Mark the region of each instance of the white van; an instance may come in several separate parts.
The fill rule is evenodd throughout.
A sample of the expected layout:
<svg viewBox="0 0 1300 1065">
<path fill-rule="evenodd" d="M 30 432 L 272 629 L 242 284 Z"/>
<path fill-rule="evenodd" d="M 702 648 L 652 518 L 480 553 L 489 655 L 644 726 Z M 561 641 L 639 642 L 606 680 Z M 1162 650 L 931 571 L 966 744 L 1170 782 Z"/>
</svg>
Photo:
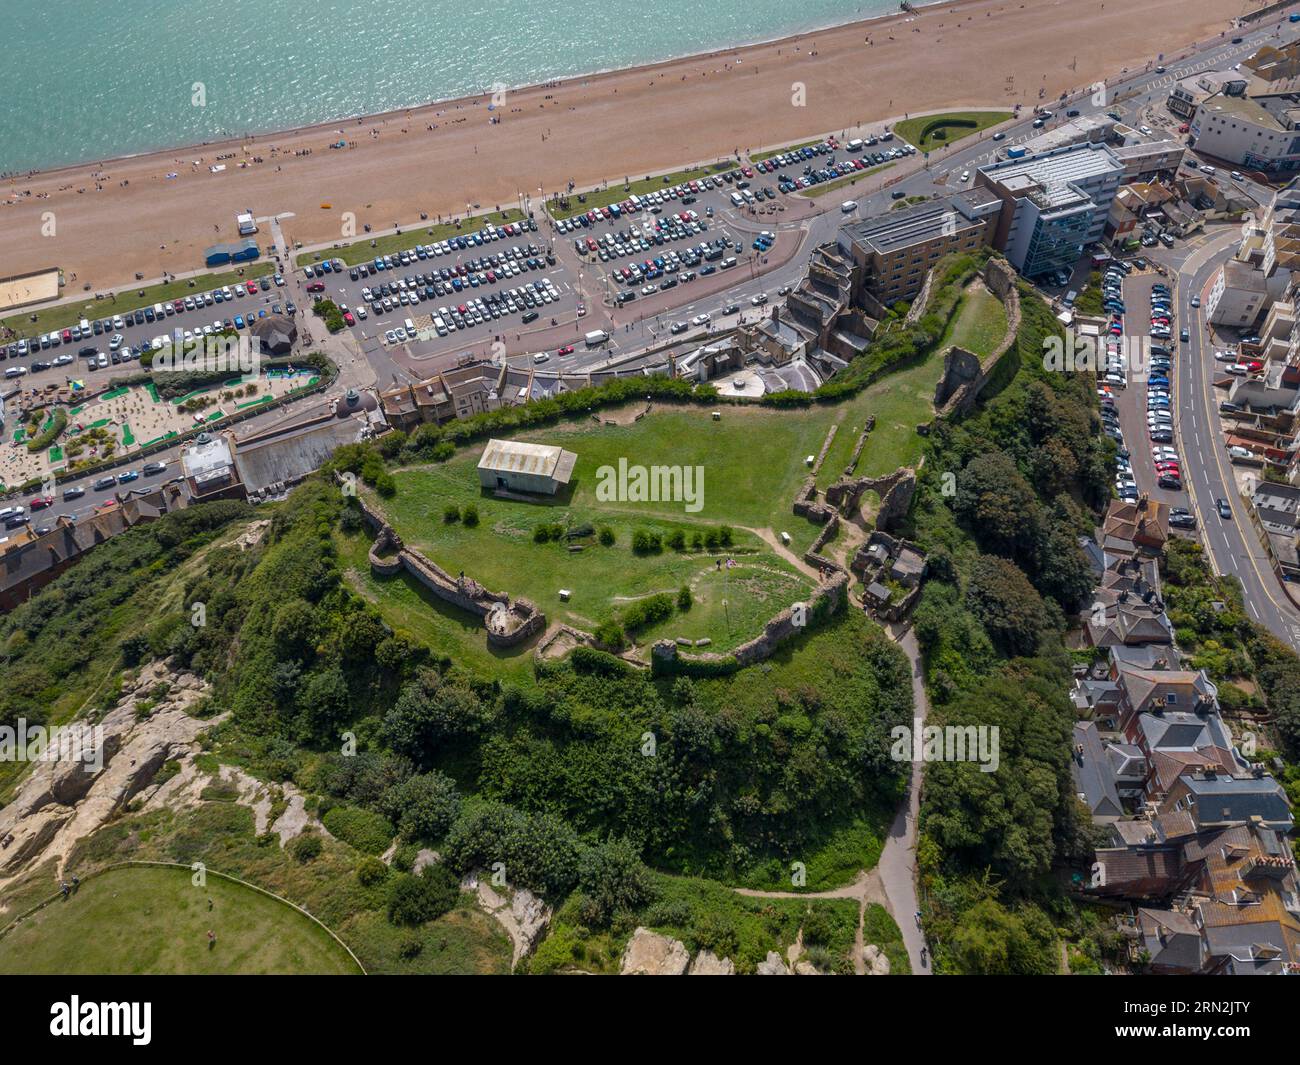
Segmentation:
<svg viewBox="0 0 1300 1065">
<path fill-rule="evenodd" d="M 864 145 L 862 139 L 852 139 L 847 142 L 846 150 L 850 152 L 856 152 L 861 150 Z"/>
<path fill-rule="evenodd" d="M 734 206 L 741 207 L 744 205 L 744 199 L 739 192 L 732 192 L 730 198 Z"/>
<path fill-rule="evenodd" d="M 604 330 L 597 330 L 586 333 L 585 342 L 588 347 L 593 347 L 598 346 L 609 340 L 609 334 Z"/>
<path fill-rule="evenodd" d="M 404 326 L 408 335 L 412 337 L 416 337 L 416 328 L 412 319 L 408 317 L 404 321 Z"/>
<path fill-rule="evenodd" d="M 851 213 L 858 208 L 857 202 L 853 200 L 848 200 L 841 204 L 841 211 L 845 214 Z"/>
<path fill-rule="evenodd" d="M 155 319 L 158 320 L 165 318 L 166 312 L 163 303 L 156 303 L 153 308 L 155 315 Z"/>
</svg>

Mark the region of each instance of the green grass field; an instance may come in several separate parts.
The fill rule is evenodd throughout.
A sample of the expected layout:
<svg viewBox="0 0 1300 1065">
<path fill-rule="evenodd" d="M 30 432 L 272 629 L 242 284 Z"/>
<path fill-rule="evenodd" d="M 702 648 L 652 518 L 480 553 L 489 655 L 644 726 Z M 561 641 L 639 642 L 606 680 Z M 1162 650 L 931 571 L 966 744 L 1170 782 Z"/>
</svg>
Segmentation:
<svg viewBox="0 0 1300 1065">
<path fill-rule="evenodd" d="M 940 350 L 950 345 L 956 345 L 984 357 L 991 354 L 1006 333 L 1008 321 L 1005 309 L 1000 301 L 982 285 L 976 285 L 967 289 L 963 296 L 943 338 L 938 346 Z"/>
<path fill-rule="evenodd" d="M 666 188 L 686 181 L 695 180 L 736 168 L 734 162 L 722 162 L 706 166 L 686 169 L 656 177 L 647 177 L 629 182 L 611 181 L 608 188 L 592 190 L 581 193 L 585 198 L 585 202 L 579 202 L 577 192 L 569 196 L 569 208 L 560 208 L 554 200 L 548 201 L 547 210 L 552 217 L 558 220 L 624 200 L 631 195 L 643 195 L 661 188 Z"/>
<path fill-rule="evenodd" d="M 1006 330 L 1006 314 L 1000 302 L 981 286 L 972 286 L 957 304 L 944 337 L 926 356 L 889 374 L 846 401 L 796 410 L 722 407 L 718 423 L 704 407 L 663 407 L 630 424 L 596 426 L 585 422 L 525 433 L 520 439 L 559 445 L 579 456 L 569 491 L 535 502 L 500 499 L 480 490 L 476 467 L 484 445 L 468 447 L 447 463 L 395 470 L 397 495 L 381 503 L 401 538 L 453 574 L 461 571 L 492 589 L 533 600 L 552 621 L 562 621 L 588 631 L 625 611 L 639 597 L 691 587 L 694 605 L 633 634 L 641 647 L 660 638 L 710 639 L 713 650 L 724 651 L 756 635 L 767 618 L 808 594 L 812 580 L 773 546 L 782 531 L 791 534 L 790 553 L 803 555 L 819 528 L 791 513 L 792 499 L 807 473 L 806 456 L 818 454 L 831 426 L 839 426 L 817 480 L 822 489 L 844 474 L 867 417 L 875 415 L 875 427 L 852 473 L 877 477 L 919 462 L 923 445 L 916 426 L 931 419 L 944 348 L 955 343 L 981 355 L 991 352 Z M 469 666 L 525 684 L 531 681 L 530 652 L 520 647 L 503 652 L 488 648 L 480 619 L 441 602 L 408 575 L 376 579 L 367 564 L 368 536 L 339 536 L 340 554 L 353 586 L 384 613 L 390 623 Z M 630 465 L 700 467 L 703 471 L 702 507 L 692 514 L 679 502 L 615 502 L 596 498 L 600 467 L 617 467 L 621 458 Z M 609 526 L 616 538 L 609 547 L 588 536 L 576 552 L 564 541 L 534 542 L 535 527 L 554 523 L 567 528 Z M 691 549 L 693 535 L 731 526 L 735 542 L 729 551 Z M 640 528 L 663 536 L 663 551 L 641 555 L 632 550 L 632 535 Z M 473 528 L 444 519 L 446 507 L 472 504 L 479 509 L 480 523 Z M 672 550 L 666 541 L 676 529 L 685 533 L 687 550 Z M 718 570 L 718 559 L 734 556 L 736 568 Z"/>
<path fill-rule="evenodd" d="M 725 409 L 722 422 L 712 422 L 708 411 L 689 408 L 654 414 L 629 427 L 570 428 L 531 434 L 525 438 L 557 444 L 579 455 L 571 491 L 562 498 L 535 503 L 499 499 L 481 492 L 475 468 L 482 448 L 474 448 L 443 465 L 397 471 L 398 495 L 383 504 L 403 539 L 452 571 L 462 569 L 489 587 L 532 599 L 551 617 L 588 629 L 630 605 L 636 598 L 689 585 L 696 600 L 691 610 L 640 632 L 645 641 L 662 636 L 708 637 L 721 649 L 750 638 L 767 618 L 808 593 L 810 581 L 748 528 L 799 531 L 803 549 L 816 533 L 811 525 L 794 519 L 788 506 L 804 473 L 803 457 L 819 450 L 826 420 L 772 411 Z M 703 469 L 703 508 L 688 514 L 682 502 L 604 502 L 595 498 L 599 467 L 616 466 L 621 457 L 634 464 L 698 466 Z M 735 530 L 731 551 L 671 550 L 641 556 L 632 552 L 632 534 L 642 528 L 665 536 L 680 528 L 688 540 L 725 524 Z M 575 553 L 562 542 L 534 543 L 533 530 L 540 523 L 608 525 L 617 537 L 612 547 L 591 542 Z M 472 503 L 479 507 L 480 523 L 475 529 L 443 521 L 446 505 Z M 717 569 L 717 561 L 728 554 L 738 560 L 736 569 Z M 558 597 L 560 587 L 573 592 L 567 604 Z"/>
<path fill-rule="evenodd" d="M 0 973 L 33 975 L 343 974 L 359 973 L 356 963 L 326 931 L 292 907 L 237 883 L 210 874 L 203 888 L 192 886 L 188 867 L 123 867 L 86 880 L 69 900 L 53 902 L 0 939 Z M 215 946 L 209 948 L 207 930 L 216 932 Z"/>
<path fill-rule="evenodd" d="M 20 336 L 28 337 L 75 325 L 82 317 L 92 320 L 122 314 L 161 302 L 166 302 L 270 274 L 274 270 L 271 262 L 256 262 L 244 266 L 242 275 L 234 271 L 205 274 L 196 277 L 118 293 L 116 299 L 73 301 L 36 311 L 29 309 L 0 321 L 0 326 L 14 330 Z"/>
<path fill-rule="evenodd" d="M 521 220 L 526 216 L 519 209 L 509 208 L 504 210 L 486 212 L 460 221 L 437 224 L 422 222 L 405 228 L 400 232 L 377 237 L 368 237 L 350 244 L 297 254 L 294 260 L 299 267 L 318 262 L 326 258 L 339 258 L 350 266 L 370 261 L 378 256 L 396 253 L 412 248 L 416 245 L 441 241 L 455 235 L 476 232 L 490 222 L 499 226 Z"/>
<path fill-rule="evenodd" d="M 952 112 L 907 119 L 894 125 L 894 132 L 923 152 L 928 152 L 959 141 L 1012 118 L 1013 113 L 1002 111 L 968 111 L 964 112 Z M 932 127 L 928 133 L 923 133 L 928 127 Z M 974 124 L 965 125 L 966 121 Z M 936 135 L 941 133 L 947 136 Z"/>
</svg>

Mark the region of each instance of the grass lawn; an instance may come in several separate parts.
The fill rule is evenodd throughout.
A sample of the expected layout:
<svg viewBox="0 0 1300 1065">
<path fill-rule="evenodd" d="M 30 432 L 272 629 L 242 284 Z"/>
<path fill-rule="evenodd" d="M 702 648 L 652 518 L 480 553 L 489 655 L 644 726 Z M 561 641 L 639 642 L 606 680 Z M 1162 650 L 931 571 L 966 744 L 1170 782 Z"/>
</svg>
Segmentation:
<svg viewBox="0 0 1300 1065">
<path fill-rule="evenodd" d="M 75 325 L 82 317 L 92 320 L 121 314 L 161 302 L 173 301 L 196 292 L 205 292 L 272 273 L 273 264 L 269 262 L 255 262 L 244 266 L 242 275 L 233 271 L 200 275 L 190 279 L 170 282 L 116 294 L 116 299 L 73 301 L 37 311 L 27 310 L 0 321 L 0 327 L 12 328 L 18 335 L 29 337 Z"/>
<path fill-rule="evenodd" d="M 230 881 L 209 874 L 205 888 L 193 887 L 189 868 L 125 867 L 86 880 L 71 899 L 50 904 L 0 939 L 0 972 L 8 974 L 177 974 L 346 974 L 360 971 L 350 957 L 324 930 L 289 905 Z M 209 950 L 207 930 L 216 931 L 216 946 Z"/>
<path fill-rule="evenodd" d="M 895 164 L 891 162 L 861 171 L 857 171 L 836 180 L 820 183 L 798 191 L 797 195 L 814 199 L 848 185 L 851 185 L 862 179 L 891 167 Z"/>
<path fill-rule="evenodd" d="M 968 111 L 964 112 L 952 112 L 907 119 L 894 125 L 894 132 L 923 152 L 929 152 L 953 143 L 1012 118 L 1013 113 L 1002 111 Z"/>
<path fill-rule="evenodd" d="M 400 252 L 420 244 L 435 243 L 456 235 L 473 233 L 485 227 L 489 222 L 500 225 L 522 220 L 525 216 L 519 209 L 509 208 L 505 210 L 488 212 L 455 222 L 436 224 L 421 222 L 405 228 L 402 232 L 376 237 L 367 237 L 354 243 L 332 248 L 300 253 L 294 259 L 298 266 L 313 264 L 326 258 L 342 260 L 350 266 L 370 261 L 379 256 Z"/>
<path fill-rule="evenodd" d="M 585 202 L 579 201 L 577 192 L 569 195 L 569 208 L 560 208 L 556 200 L 548 200 L 547 211 L 554 219 L 558 220 L 627 199 L 631 195 L 644 195 L 659 189 L 734 169 L 737 165 L 733 162 L 721 162 L 702 167 L 691 168 L 656 177 L 648 177 L 627 183 L 612 181 L 607 188 L 584 192 Z"/>
<path fill-rule="evenodd" d="M 875 903 L 868 903 L 864 914 L 863 925 L 863 938 L 864 946 L 873 944 L 881 948 L 890 961 L 890 975 L 911 975 L 910 961 L 901 933 L 896 923 L 885 908 Z"/>
<path fill-rule="evenodd" d="M 1007 315 L 1002 303 L 982 285 L 972 285 L 964 294 L 939 346 L 940 350 L 954 344 L 981 356 L 989 356 L 1004 337 L 1008 326 Z"/>
<path fill-rule="evenodd" d="M 818 451 L 828 417 L 791 416 L 789 412 L 724 410 L 722 422 L 714 423 L 705 409 L 666 409 L 628 427 L 570 427 L 530 434 L 524 438 L 557 444 L 579 455 L 570 492 L 561 498 L 535 503 L 499 499 L 481 492 L 476 471 L 481 445 L 442 465 L 398 470 L 398 495 L 383 504 L 400 535 L 452 572 L 462 569 L 491 588 L 532 599 L 551 617 L 589 630 L 642 596 L 691 586 L 696 603 L 690 611 L 642 631 L 638 643 L 662 636 L 709 637 L 718 648 L 733 646 L 755 634 L 765 619 L 809 592 L 809 580 L 746 528 L 784 530 L 796 525 L 788 506 L 804 473 L 803 456 Z M 682 502 L 607 502 L 596 499 L 597 469 L 617 465 L 621 457 L 633 464 L 698 466 L 703 468 L 703 507 L 696 513 L 687 513 Z M 734 528 L 731 550 L 665 550 L 648 556 L 633 553 L 632 532 L 643 528 L 666 537 L 680 528 L 688 540 L 725 524 Z M 544 523 L 611 527 L 617 542 L 608 548 L 586 537 L 582 551 L 570 551 L 564 542 L 534 543 L 533 528 Z M 444 521 L 444 508 L 472 502 L 478 506 L 481 522 L 475 529 Z M 736 569 L 716 568 L 719 558 L 736 557 Z M 567 604 L 557 596 L 561 587 L 573 592 Z M 804 522 L 808 543 L 816 532 Z M 483 638 L 475 620 L 475 639 Z"/>
</svg>

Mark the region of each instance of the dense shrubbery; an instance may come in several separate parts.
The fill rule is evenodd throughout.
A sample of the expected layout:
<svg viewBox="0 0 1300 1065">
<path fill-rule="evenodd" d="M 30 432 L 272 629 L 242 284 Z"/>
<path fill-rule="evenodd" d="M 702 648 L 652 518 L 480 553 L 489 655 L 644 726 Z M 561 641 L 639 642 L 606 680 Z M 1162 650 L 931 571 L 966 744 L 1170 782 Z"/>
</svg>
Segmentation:
<svg viewBox="0 0 1300 1065">
<path fill-rule="evenodd" d="M 940 971 L 1038 973 L 1058 968 L 1055 923 L 1068 924 L 1069 908 L 1044 878 L 1055 867 L 1084 859 L 1094 839 L 1090 820 L 1075 799 L 1069 766 L 1071 711 L 1067 696 L 1071 662 L 1062 641 L 1066 613 L 1077 609 L 1091 590 L 1092 577 L 1076 537 L 1089 533 L 1109 494 L 1110 444 L 1095 433 L 1093 386 L 1087 375 L 1048 374 L 1043 368 L 1043 341 L 1060 329 L 1041 300 L 1022 287 L 1022 320 L 1017 339 L 972 415 L 935 424 L 909 522 L 930 557 L 930 575 L 913 620 L 924 655 L 935 724 L 998 728 L 1000 769 L 984 774 L 976 761 L 928 763 L 918 855 L 927 902 L 927 929 Z M 956 494 L 945 492 L 945 472 L 955 475 Z"/>
<path fill-rule="evenodd" d="M 321 819 L 324 826 L 332 835 L 363 853 L 377 855 L 386 850 L 396 833 L 393 824 L 381 814 L 355 806 L 339 805 L 328 810 Z"/>
<path fill-rule="evenodd" d="M 442 865 L 434 864 L 424 868 L 420 874 L 401 873 L 390 882 L 388 900 L 388 918 L 395 925 L 415 926 L 434 920 L 453 909 L 458 898 L 459 880 Z"/>
</svg>

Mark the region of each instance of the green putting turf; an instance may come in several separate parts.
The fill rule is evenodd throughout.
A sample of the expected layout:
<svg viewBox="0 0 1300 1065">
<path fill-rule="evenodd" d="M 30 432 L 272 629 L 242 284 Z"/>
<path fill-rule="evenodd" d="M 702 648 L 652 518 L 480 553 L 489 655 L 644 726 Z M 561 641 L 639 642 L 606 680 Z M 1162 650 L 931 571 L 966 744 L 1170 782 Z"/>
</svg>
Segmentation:
<svg viewBox="0 0 1300 1065">
<path fill-rule="evenodd" d="M 123 867 L 86 880 L 70 899 L 54 901 L 0 938 L 0 974 L 179 974 L 343 974 L 360 972 L 355 962 L 325 929 L 289 905 L 253 889 L 209 873 L 204 887 L 194 887 L 188 867 Z M 208 930 L 215 932 L 215 944 L 209 947 Z"/>
</svg>

